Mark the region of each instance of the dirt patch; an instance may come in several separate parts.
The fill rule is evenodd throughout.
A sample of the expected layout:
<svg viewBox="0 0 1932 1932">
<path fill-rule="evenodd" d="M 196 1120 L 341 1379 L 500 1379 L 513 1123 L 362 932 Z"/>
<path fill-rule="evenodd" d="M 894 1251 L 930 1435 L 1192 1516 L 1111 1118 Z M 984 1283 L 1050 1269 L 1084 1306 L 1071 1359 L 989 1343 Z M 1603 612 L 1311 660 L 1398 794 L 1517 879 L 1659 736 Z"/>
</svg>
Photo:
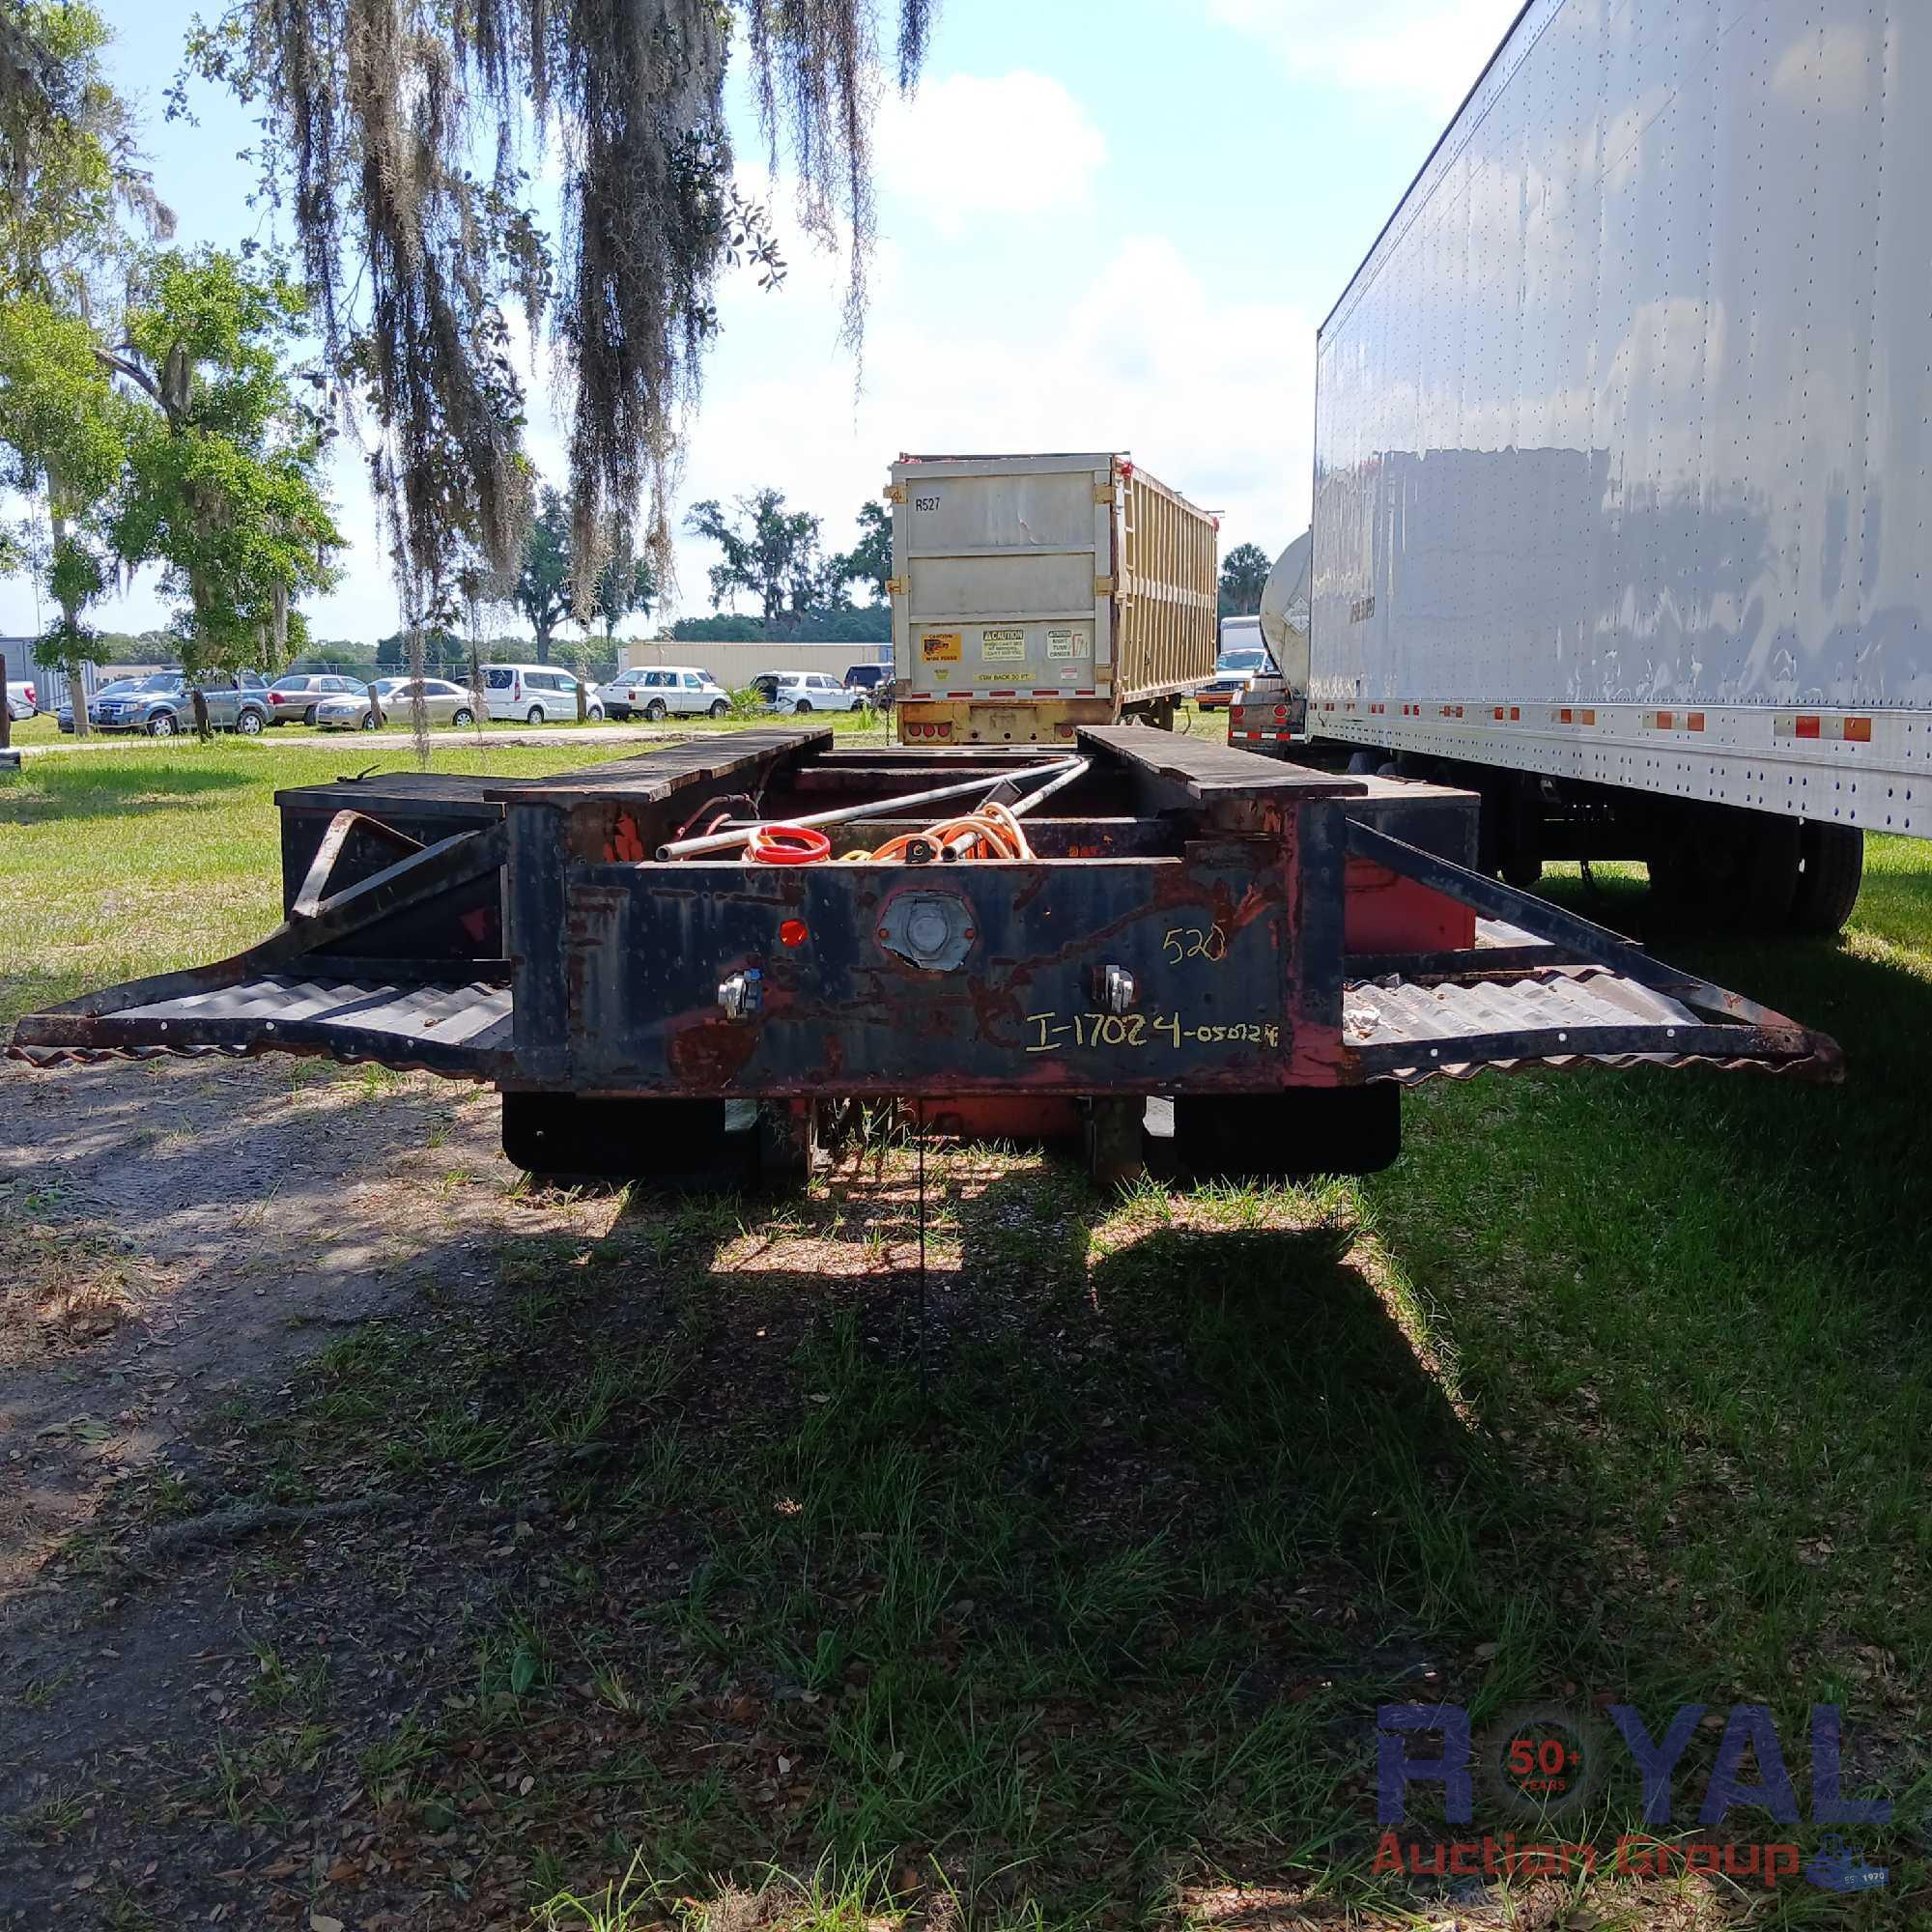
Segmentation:
<svg viewBox="0 0 1932 1932">
<path fill-rule="evenodd" d="M 497 1151 L 495 1096 L 419 1076 L 341 1073 L 298 1061 L 211 1066 L 172 1062 L 43 1072 L 8 1067 L 0 1091 L 0 1403 L 8 1447 L 0 1470 L 0 1618 L 14 1617 L 33 1597 L 44 1556 L 89 1521 L 111 1488 L 144 1471 L 194 1416 L 313 1352 L 322 1334 L 351 1327 L 416 1292 L 415 1264 L 434 1253 L 440 1285 L 459 1290 L 497 1233 L 570 1222 L 570 1209 L 522 1203 Z"/>
</svg>

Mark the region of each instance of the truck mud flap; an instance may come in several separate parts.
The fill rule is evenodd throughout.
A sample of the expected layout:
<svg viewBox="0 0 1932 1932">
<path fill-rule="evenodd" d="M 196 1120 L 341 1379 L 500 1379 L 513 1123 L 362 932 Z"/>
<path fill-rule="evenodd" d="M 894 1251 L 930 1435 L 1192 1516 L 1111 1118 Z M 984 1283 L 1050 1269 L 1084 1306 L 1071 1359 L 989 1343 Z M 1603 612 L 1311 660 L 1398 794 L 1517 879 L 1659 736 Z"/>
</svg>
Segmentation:
<svg viewBox="0 0 1932 1932">
<path fill-rule="evenodd" d="M 125 1058 L 308 1054 L 485 1080 L 497 1079 L 510 1066 L 513 1018 L 508 961 L 463 952 L 491 934 L 478 895 L 503 865 L 502 828 L 468 832 L 426 847 L 359 812 L 345 810 L 332 821 L 286 923 L 259 945 L 211 965 L 129 981 L 20 1020 L 7 1056 L 38 1065 Z M 343 853 L 372 841 L 401 855 L 383 868 L 331 895 L 328 881 Z M 399 935 L 415 941 L 424 951 L 392 951 Z"/>
<path fill-rule="evenodd" d="M 1466 952 L 1353 960 L 1343 989 L 1343 1044 L 1353 1079 L 1393 1079 L 1405 1084 L 1532 1066 L 1711 1065 L 1829 1082 L 1843 1079 L 1843 1056 L 1834 1041 L 1746 998 L 1655 959 L 1620 934 L 1352 820 L 1346 833 L 1350 851 L 1475 910 L 1480 943 Z"/>
</svg>

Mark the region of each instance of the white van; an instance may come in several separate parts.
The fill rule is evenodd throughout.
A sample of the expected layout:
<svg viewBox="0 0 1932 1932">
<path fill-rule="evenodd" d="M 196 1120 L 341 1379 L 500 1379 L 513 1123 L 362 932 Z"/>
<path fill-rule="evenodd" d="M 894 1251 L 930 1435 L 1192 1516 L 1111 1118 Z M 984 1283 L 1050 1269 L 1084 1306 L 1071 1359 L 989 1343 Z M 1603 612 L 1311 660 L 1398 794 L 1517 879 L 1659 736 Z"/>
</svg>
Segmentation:
<svg viewBox="0 0 1932 1932">
<path fill-rule="evenodd" d="M 548 721 L 576 721 L 578 679 L 569 672 L 549 667 L 492 664 L 482 666 L 485 704 L 489 718 L 494 721 L 516 721 L 538 725 Z M 600 722 L 606 713 L 594 691 L 586 692 L 588 719 Z"/>
</svg>

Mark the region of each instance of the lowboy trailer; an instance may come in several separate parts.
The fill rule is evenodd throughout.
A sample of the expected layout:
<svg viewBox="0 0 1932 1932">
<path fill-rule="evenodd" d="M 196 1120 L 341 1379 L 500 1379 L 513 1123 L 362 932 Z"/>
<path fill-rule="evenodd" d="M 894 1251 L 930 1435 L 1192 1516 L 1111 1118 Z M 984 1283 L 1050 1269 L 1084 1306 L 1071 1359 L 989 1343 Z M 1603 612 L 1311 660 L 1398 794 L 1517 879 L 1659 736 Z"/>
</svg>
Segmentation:
<svg viewBox="0 0 1932 1932">
<path fill-rule="evenodd" d="M 10 1053 L 40 1065 L 110 1057 L 313 1054 L 493 1083 L 502 1093 L 505 1151 L 537 1173 L 661 1178 L 757 1165 L 768 1180 L 809 1175 L 839 1102 L 900 1099 L 963 1132 L 1083 1136 L 1096 1179 L 1121 1179 L 1151 1152 L 1195 1175 L 1371 1172 L 1396 1157 L 1401 1087 L 1497 1067 L 1706 1064 L 1833 1080 L 1841 1068 L 1833 1042 L 1475 870 L 1477 798 L 1445 786 L 1321 772 L 1161 730 L 1082 727 L 1071 746 L 839 749 L 827 729 L 750 729 L 531 781 L 404 772 L 281 792 L 285 920 L 272 935 L 232 958 L 99 991 L 20 1021 Z"/>
</svg>

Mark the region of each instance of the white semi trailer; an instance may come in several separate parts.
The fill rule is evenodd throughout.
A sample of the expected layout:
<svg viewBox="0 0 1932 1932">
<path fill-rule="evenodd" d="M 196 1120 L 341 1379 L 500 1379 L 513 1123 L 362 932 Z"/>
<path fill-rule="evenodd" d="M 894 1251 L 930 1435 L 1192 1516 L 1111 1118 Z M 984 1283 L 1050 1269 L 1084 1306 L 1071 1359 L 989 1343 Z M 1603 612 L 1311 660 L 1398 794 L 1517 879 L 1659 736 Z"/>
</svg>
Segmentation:
<svg viewBox="0 0 1932 1932">
<path fill-rule="evenodd" d="M 1932 837 L 1932 3 L 1915 0 L 1529 0 L 1319 332 L 1309 728 L 1363 750 L 1367 760 L 1480 789 L 1485 865 L 1522 884 L 1550 857 L 1641 856 L 1664 898 L 1728 922 L 1826 932 L 1842 923 L 1858 892 L 1864 829 Z"/>
</svg>

